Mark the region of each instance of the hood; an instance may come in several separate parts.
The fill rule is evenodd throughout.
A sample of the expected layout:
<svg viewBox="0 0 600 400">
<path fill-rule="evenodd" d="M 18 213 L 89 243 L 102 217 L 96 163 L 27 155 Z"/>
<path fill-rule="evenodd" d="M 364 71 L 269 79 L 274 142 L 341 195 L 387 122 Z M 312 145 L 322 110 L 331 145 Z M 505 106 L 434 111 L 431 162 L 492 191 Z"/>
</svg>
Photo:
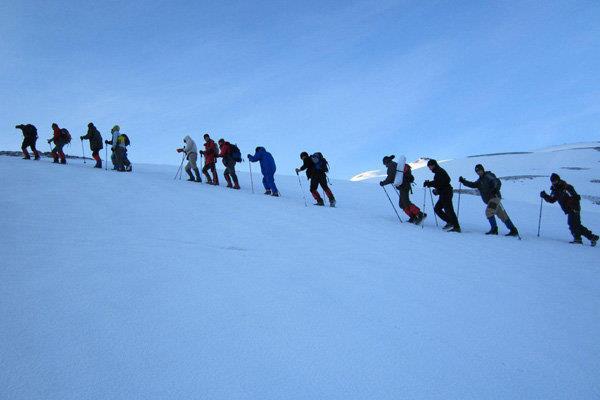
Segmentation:
<svg viewBox="0 0 600 400">
<path fill-rule="evenodd" d="M 186 135 L 183 140 L 185 141 L 183 142 L 187 143 L 185 144 L 190 143 L 191 139 L 192 138 L 188 135 Z"/>
</svg>

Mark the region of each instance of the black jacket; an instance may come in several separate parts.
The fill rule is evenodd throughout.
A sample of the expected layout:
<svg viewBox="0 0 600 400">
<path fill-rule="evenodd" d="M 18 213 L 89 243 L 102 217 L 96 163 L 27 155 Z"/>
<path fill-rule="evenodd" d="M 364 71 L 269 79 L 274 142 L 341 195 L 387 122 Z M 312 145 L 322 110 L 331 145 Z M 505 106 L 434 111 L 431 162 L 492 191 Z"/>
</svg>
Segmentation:
<svg viewBox="0 0 600 400">
<path fill-rule="evenodd" d="M 580 201 L 581 197 L 578 195 L 573 186 L 560 179 L 557 183 L 552 185 L 550 195 L 543 193 L 543 197 L 547 202 L 552 203 L 558 202 L 565 214 L 569 214 L 571 212 L 580 212 Z"/>
<path fill-rule="evenodd" d="M 304 171 L 305 169 L 306 173 L 307 179 L 315 178 L 322 174 L 324 174 L 324 172 L 320 171 L 316 171 L 314 163 L 311 157 L 309 156 L 304 158 L 303 163 L 303 164 L 300 168 L 300 170 Z"/>
<path fill-rule="evenodd" d="M 16 128 L 22 130 L 23 135 L 25 138 L 32 139 L 37 139 L 38 137 L 37 133 L 37 129 L 34 125 L 30 124 L 25 124 L 27 125 L 20 124 L 22 125 L 17 125 Z"/>
<path fill-rule="evenodd" d="M 93 126 L 88 128 L 88 131 L 86 135 L 82 137 L 82 139 L 86 139 L 90 141 L 90 147 L 91 151 L 98 151 L 102 149 L 103 149 L 103 142 L 102 137 L 100 133 L 95 126 Z"/>
<path fill-rule="evenodd" d="M 440 195 L 444 194 L 453 193 L 453 188 L 450 183 L 451 181 L 449 176 L 445 170 L 438 165 L 433 169 L 434 177 L 433 181 L 429 181 L 428 187 L 432 187 L 436 189 L 436 190 Z"/>
<path fill-rule="evenodd" d="M 470 188 L 474 188 L 479 190 L 482 199 L 484 203 L 488 203 L 490 199 L 495 198 L 501 198 L 500 187 L 500 182 L 498 178 L 493 173 L 489 171 L 485 171 L 484 175 L 480 177 L 477 181 L 473 182 L 463 179 L 462 183 L 466 186 Z"/>
</svg>

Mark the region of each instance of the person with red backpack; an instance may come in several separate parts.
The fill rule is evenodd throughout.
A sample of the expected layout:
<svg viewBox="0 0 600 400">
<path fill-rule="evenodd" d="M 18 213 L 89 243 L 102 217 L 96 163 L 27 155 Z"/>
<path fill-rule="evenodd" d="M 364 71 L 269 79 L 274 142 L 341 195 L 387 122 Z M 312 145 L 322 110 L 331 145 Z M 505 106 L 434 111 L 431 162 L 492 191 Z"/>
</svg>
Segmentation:
<svg viewBox="0 0 600 400">
<path fill-rule="evenodd" d="M 55 123 L 52 124 L 53 133 L 53 137 L 47 140 L 48 144 L 54 142 L 54 147 L 51 152 L 53 159 L 53 163 L 59 163 L 59 158 L 61 164 L 66 164 L 66 157 L 63 151 L 64 145 L 69 143 L 71 138 L 68 130 L 59 128 L 59 126 Z"/>
<path fill-rule="evenodd" d="M 398 159 L 398 162 L 393 161 L 396 155 L 383 156 L 383 163 L 387 168 L 387 175 L 386 179 L 380 182 L 380 186 L 391 184 L 399 191 L 399 204 L 401 209 L 406 213 L 409 218 L 408 222 L 418 225 L 428 216 L 422 212 L 419 208 L 410 201 L 411 184 L 414 182 L 414 177 L 410 165 L 406 163 L 406 157 L 401 155 Z"/>
<path fill-rule="evenodd" d="M 217 157 L 223 158 L 223 164 L 225 167 L 224 176 L 227 182 L 227 188 L 240 189 L 238 178 L 235 171 L 235 163 L 241 161 L 241 157 L 239 153 L 239 150 L 236 145 L 233 145 L 221 138 L 218 142 L 220 148 L 220 152 Z M 231 184 L 233 179 L 233 185 Z"/>
<path fill-rule="evenodd" d="M 327 196 L 331 207 L 335 207 L 336 203 L 336 200 L 327 183 L 328 162 L 327 161 L 320 152 L 314 153 L 311 157 L 305 150 L 299 155 L 304 164 L 300 168 L 296 168 L 295 170 L 297 174 L 301 171 L 306 171 L 306 175 L 310 182 L 310 191 L 313 197 L 318 202 L 314 205 L 320 206 L 324 206 L 324 201 L 317 190 L 319 185 L 320 185 Z"/>
<path fill-rule="evenodd" d="M 209 184 L 217 186 L 219 185 L 218 175 L 216 169 L 216 159 L 219 153 L 217 145 L 210 137 L 208 133 L 203 136 L 205 141 L 204 146 L 205 150 L 201 150 L 200 154 L 204 156 L 205 161 L 205 165 L 202 169 L 202 173 L 206 176 L 207 182 Z M 212 174 L 212 179 L 208 173 L 209 169 Z"/>
</svg>

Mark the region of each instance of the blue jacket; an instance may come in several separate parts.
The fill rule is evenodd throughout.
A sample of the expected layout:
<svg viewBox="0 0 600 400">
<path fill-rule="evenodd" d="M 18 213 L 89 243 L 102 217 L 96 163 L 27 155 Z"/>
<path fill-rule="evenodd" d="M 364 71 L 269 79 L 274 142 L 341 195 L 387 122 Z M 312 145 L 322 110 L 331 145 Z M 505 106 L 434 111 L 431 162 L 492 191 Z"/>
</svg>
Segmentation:
<svg viewBox="0 0 600 400">
<path fill-rule="evenodd" d="M 265 148 L 259 147 L 254 156 L 248 154 L 248 158 L 250 162 L 260 162 L 261 167 L 261 171 L 263 175 L 271 175 L 275 173 L 276 169 L 276 165 L 274 159 L 271 154 L 264 149 Z"/>
</svg>

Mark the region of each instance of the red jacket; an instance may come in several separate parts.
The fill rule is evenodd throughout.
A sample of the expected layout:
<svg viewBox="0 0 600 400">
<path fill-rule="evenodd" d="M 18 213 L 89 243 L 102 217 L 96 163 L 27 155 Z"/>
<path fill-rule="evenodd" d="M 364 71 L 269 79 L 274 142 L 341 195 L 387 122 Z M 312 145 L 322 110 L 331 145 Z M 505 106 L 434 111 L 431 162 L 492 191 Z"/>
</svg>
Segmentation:
<svg viewBox="0 0 600 400">
<path fill-rule="evenodd" d="M 57 144 L 60 138 L 61 134 L 60 128 L 58 126 L 55 128 L 53 128 L 53 140 L 55 144 Z"/>
<path fill-rule="evenodd" d="M 216 161 L 217 153 L 216 145 L 214 141 L 211 138 L 209 141 L 204 143 L 205 151 L 204 150 L 205 164 L 207 165 Z"/>
<path fill-rule="evenodd" d="M 220 154 L 217 156 L 220 157 L 225 158 L 230 154 L 231 150 L 231 146 L 229 142 L 224 142 L 220 147 Z"/>
</svg>

